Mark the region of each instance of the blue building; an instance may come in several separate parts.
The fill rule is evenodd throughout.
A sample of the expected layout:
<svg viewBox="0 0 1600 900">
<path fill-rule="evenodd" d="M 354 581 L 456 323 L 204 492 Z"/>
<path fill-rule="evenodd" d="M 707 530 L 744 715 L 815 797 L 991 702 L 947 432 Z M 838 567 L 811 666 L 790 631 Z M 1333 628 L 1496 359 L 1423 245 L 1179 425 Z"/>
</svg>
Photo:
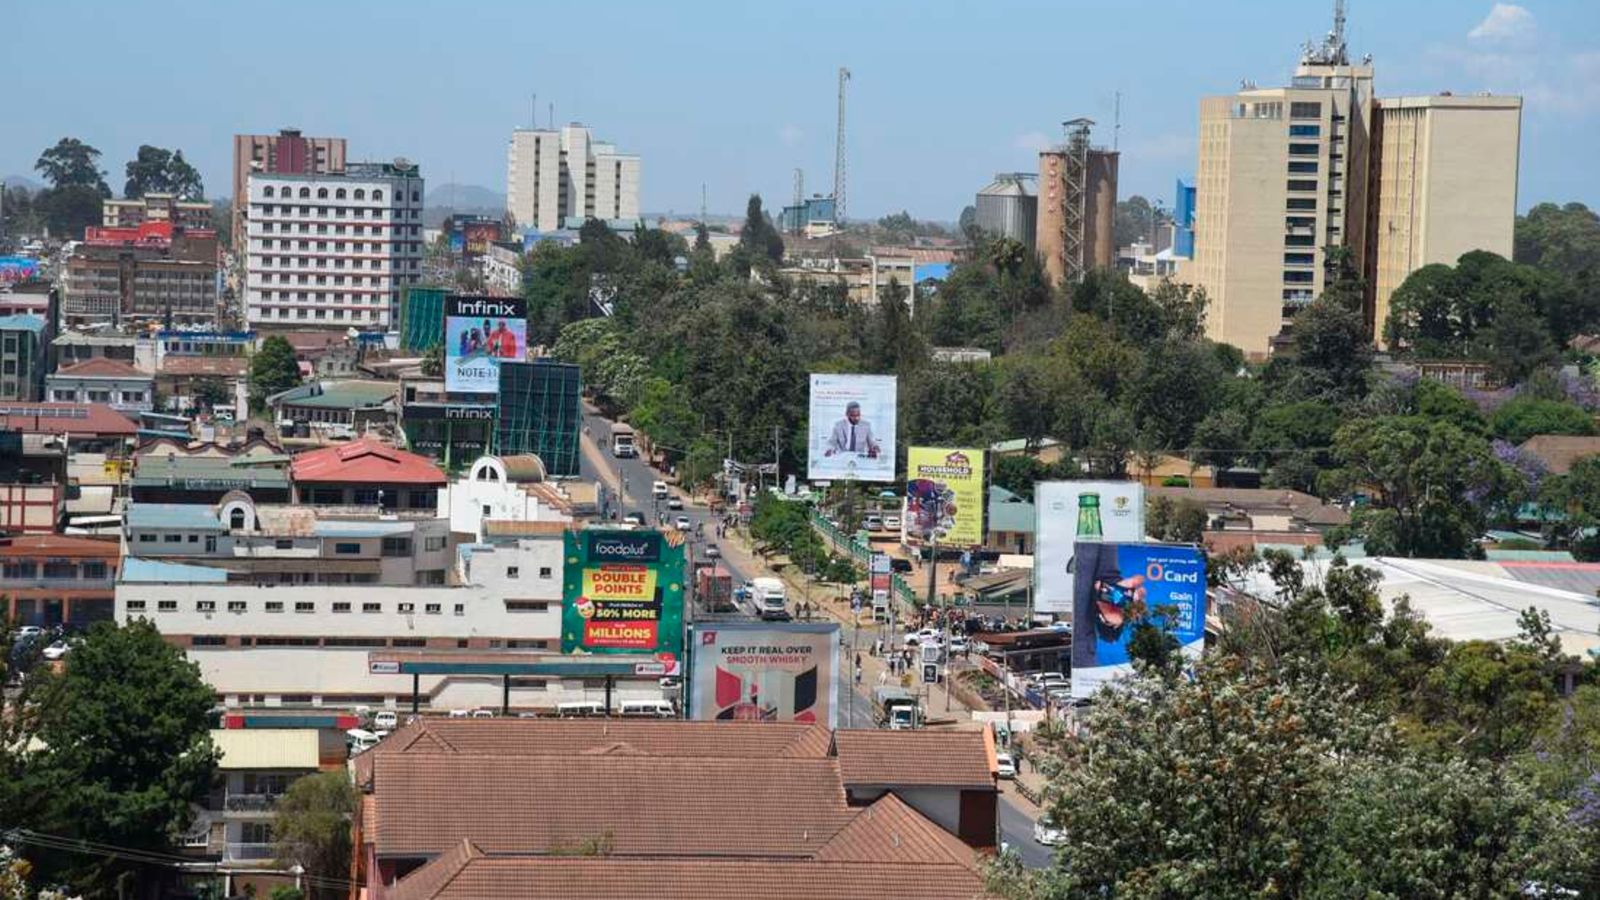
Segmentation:
<svg viewBox="0 0 1600 900">
<path fill-rule="evenodd" d="M 1194 186 L 1177 179 L 1173 209 L 1174 235 L 1172 255 L 1188 259 L 1194 259 L 1194 223 L 1196 190 Z"/>
</svg>

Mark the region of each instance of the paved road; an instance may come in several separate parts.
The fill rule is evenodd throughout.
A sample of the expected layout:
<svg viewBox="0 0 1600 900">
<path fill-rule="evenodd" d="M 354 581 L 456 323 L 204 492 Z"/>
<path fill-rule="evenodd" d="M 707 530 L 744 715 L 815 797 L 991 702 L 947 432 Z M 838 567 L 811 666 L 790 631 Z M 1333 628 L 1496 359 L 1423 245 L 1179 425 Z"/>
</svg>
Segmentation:
<svg viewBox="0 0 1600 900">
<path fill-rule="evenodd" d="M 1046 868 L 1052 864 L 1054 849 L 1038 844 L 1033 837 L 1033 820 L 1016 804 L 1003 794 L 999 801 L 998 813 L 1002 840 L 1010 850 L 1018 853 L 1028 868 Z"/>
</svg>

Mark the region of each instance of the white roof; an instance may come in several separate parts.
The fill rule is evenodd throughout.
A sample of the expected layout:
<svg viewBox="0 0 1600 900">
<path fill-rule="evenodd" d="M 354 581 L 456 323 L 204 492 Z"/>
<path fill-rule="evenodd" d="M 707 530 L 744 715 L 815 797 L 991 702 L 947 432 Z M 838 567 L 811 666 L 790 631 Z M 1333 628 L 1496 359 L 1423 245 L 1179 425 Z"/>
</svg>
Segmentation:
<svg viewBox="0 0 1600 900">
<path fill-rule="evenodd" d="M 1409 598 L 1412 608 L 1428 620 L 1436 635 L 1458 641 L 1475 640 L 1505 641 L 1519 636 L 1518 619 L 1523 610 L 1533 606 L 1547 612 L 1565 651 L 1572 654 L 1600 653 L 1600 597 L 1534 583 L 1515 574 L 1517 566 L 1488 561 L 1430 560 L 1372 557 L 1351 562 L 1377 570 L 1382 577 L 1378 592 L 1390 608 L 1401 595 Z M 1259 568 L 1247 578 L 1246 589 L 1257 596 L 1270 597 L 1275 589 L 1264 570 Z M 1319 580 L 1329 564 L 1328 559 L 1301 562 L 1309 581 Z M 1578 569 L 1592 568 L 1592 564 L 1572 563 L 1545 565 Z"/>
<path fill-rule="evenodd" d="M 210 731 L 212 742 L 220 751 L 218 768 L 224 770 L 290 769 L 317 769 L 319 764 L 319 747 L 318 732 L 314 729 L 219 729 Z"/>
</svg>

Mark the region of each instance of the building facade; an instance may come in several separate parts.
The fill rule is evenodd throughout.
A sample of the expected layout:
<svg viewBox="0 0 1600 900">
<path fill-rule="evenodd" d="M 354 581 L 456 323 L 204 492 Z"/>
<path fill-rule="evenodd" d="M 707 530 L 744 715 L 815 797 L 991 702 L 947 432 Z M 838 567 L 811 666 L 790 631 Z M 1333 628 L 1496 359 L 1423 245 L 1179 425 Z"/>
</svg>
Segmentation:
<svg viewBox="0 0 1600 900">
<path fill-rule="evenodd" d="M 47 357 L 47 343 L 51 338 L 45 318 L 31 315 L 0 316 L 0 400 L 31 402 L 38 401 L 42 395 Z"/>
<path fill-rule="evenodd" d="M 105 358 L 89 360 L 63 367 L 45 378 L 46 402 L 76 403 L 80 402 L 103 403 L 120 412 L 147 412 L 153 410 L 154 390 L 154 378 L 125 362 Z"/>
<path fill-rule="evenodd" d="M 507 209 L 518 226 L 543 232 L 557 230 L 575 221 L 579 226 L 587 219 L 635 221 L 639 219 L 640 157 L 619 152 L 613 144 L 594 140 L 588 127 L 575 123 L 559 129 L 516 129 L 509 142 L 507 172 Z"/>
<path fill-rule="evenodd" d="M 548 474 L 554 477 L 575 477 L 579 475 L 579 443 L 581 426 L 581 374 L 577 365 L 539 360 L 532 362 L 502 362 L 495 429 L 494 452 L 502 456 L 535 454 L 542 460 Z"/>
<path fill-rule="evenodd" d="M 1511 259 L 1516 210 L 1522 100 L 1513 96 L 1456 96 L 1446 95 L 1381 99 L 1376 104 L 1372 177 L 1377 199 L 1367 266 L 1369 328 L 1381 346 L 1391 293 L 1415 270 L 1433 263 L 1453 265 L 1462 254 L 1481 249 Z"/>
<path fill-rule="evenodd" d="M 341 175 L 251 175 L 249 181 L 246 259 L 245 314 L 250 327 L 387 329 L 397 320 L 402 289 L 421 278 L 423 179 L 415 165 L 398 161 L 392 164 L 350 164 Z"/>
<path fill-rule="evenodd" d="M 283 129 L 276 135 L 235 135 L 232 172 L 233 222 L 233 247 L 243 247 L 248 206 L 247 183 L 251 173 L 312 175 L 343 172 L 346 162 L 346 142 L 345 138 L 304 137 L 298 129 Z"/>
<path fill-rule="evenodd" d="M 187 229 L 162 219 L 125 227 L 86 228 L 85 238 L 67 262 L 62 308 L 63 318 L 71 324 L 108 323 L 137 320 L 186 325 L 213 325 L 218 317 L 219 290 L 218 271 L 219 247 L 216 232 L 205 229 Z"/>
<path fill-rule="evenodd" d="M 120 564 L 117 542 L 51 534 L 37 534 L 0 539 L 0 615 L 24 625 L 81 627 L 112 616 L 115 585 Z"/>
<path fill-rule="evenodd" d="M 102 201 L 102 226 L 106 228 L 135 228 L 146 222 L 163 221 L 184 229 L 212 229 L 212 208 L 210 202 L 202 200 L 185 200 L 168 193 L 149 193 L 137 198 L 116 199 L 109 198 Z"/>
</svg>

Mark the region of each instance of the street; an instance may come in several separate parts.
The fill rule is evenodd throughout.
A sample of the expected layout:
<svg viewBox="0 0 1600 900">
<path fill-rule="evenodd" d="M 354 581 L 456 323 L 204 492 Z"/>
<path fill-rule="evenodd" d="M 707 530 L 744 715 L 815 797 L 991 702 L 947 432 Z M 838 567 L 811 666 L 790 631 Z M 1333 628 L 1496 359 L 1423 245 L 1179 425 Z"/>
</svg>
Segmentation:
<svg viewBox="0 0 1600 900">
<path fill-rule="evenodd" d="M 1017 802 L 1013 801 L 1007 794 L 1002 793 L 998 806 L 998 815 L 1002 840 L 1010 850 L 1019 854 L 1028 868 L 1046 868 L 1052 864 L 1055 850 L 1037 843 L 1033 836 L 1033 821 Z"/>
</svg>

